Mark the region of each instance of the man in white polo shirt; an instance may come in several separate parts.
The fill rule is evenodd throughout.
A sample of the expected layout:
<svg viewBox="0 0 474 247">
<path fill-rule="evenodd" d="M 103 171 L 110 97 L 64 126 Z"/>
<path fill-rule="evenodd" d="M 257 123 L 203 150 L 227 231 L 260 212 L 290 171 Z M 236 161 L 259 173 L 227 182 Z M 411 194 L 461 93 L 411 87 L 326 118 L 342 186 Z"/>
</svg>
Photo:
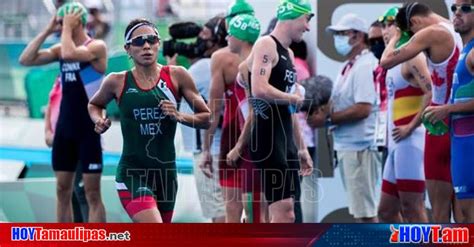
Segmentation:
<svg viewBox="0 0 474 247">
<path fill-rule="evenodd" d="M 348 193 L 349 212 L 359 223 L 378 222 L 377 215 L 376 184 L 378 168 L 381 161 L 375 146 L 376 102 L 376 94 L 374 83 L 373 72 L 379 62 L 368 48 L 368 25 L 364 20 L 353 14 L 348 14 L 341 18 L 338 23 L 327 28 L 333 34 L 335 47 L 338 53 L 344 57 L 345 63 L 337 77 L 331 98 L 331 110 L 327 113 L 326 124 L 332 130 L 334 138 L 334 147 L 337 153 L 337 161 L 341 169 L 341 173 L 344 185 Z"/>
</svg>

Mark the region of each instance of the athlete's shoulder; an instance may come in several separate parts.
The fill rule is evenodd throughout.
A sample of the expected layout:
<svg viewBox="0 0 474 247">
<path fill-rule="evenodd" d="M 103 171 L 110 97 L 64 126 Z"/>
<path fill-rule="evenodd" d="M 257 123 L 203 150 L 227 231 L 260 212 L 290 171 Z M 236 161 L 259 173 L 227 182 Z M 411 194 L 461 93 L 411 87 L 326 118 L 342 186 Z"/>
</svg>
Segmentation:
<svg viewBox="0 0 474 247">
<path fill-rule="evenodd" d="M 254 45 L 254 49 L 256 47 L 263 47 L 273 49 L 271 48 L 276 49 L 276 43 L 274 39 L 269 35 L 265 35 L 267 36 L 260 37 L 256 42 Z"/>
<path fill-rule="evenodd" d="M 447 38 L 452 38 L 452 35 L 449 29 L 448 29 L 450 24 L 445 25 L 447 24 L 437 23 L 439 24 L 434 24 L 427 27 L 419 32 L 420 36 L 424 36 L 426 40 L 440 40 L 444 42 L 445 42 Z"/>
<path fill-rule="evenodd" d="M 92 39 L 86 46 L 90 49 L 92 49 L 100 51 L 106 51 L 107 47 L 105 41 L 98 39 Z"/>
<path fill-rule="evenodd" d="M 229 47 L 224 47 L 214 52 L 211 56 L 211 62 L 218 62 L 233 61 L 236 59 L 238 59 L 238 55 L 234 53 L 232 53 Z"/>
<path fill-rule="evenodd" d="M 187 69 L 185 67 L 178 65 L 168 65 L 170 73 L 188 73 Z"/>
<path fill-rule="evenodd" d="M 93 45 L 106 47 L 106 42 L 104 40 L 100 39 L 92 39 L 89 44 L 89 45 Z"/>
<path fill-rule="evenodd" d="M 107 48 L 106 43 L 102 40 L 96 39 L 94 39 L 90 41 L 86 46 L 90 52 L 94 53 L 97 59 L 106 59 L 107 57 Z"/>
<path fill-rule="evenodd" d="M 123 82 L 126 78 L 127 71 L 122 71 L 120 72 L 113 72 L 107 75 L 104 80 L 104 83 L 112 83 Z"/>
<path fill-rule="evenodd" d="M 169 65 L 169 70 L 170 76 L 172 79 L 172 81 L 180 82 L 181 81 L 184 79 L 188 78 L 192 78 L 191 77 L 187 69 L 184 67 L 183 66 Z"/>
<path fill-rule="evenodd" d="M 229 48 L 225 47 L 215 52 L 211 57 L 211 68 L 215 71 L 213 72 L 221 71 L 225 71 L 229 69 L 230 68 L 235 68 L 240 62 L 240 57 L 236 54 L 231 52 Z"/>
<path fill-rule="evenodd" d="M 107 75 L 102 82 L 101 90 L 104 90 L 108 92 L 114 92 L 118 95 L 121 89 L 122 90 L 123 89 L 125 84 L 126 84 L 126 71 L 121 71 L 123 72 L 114 72 Z"/>
</svg>

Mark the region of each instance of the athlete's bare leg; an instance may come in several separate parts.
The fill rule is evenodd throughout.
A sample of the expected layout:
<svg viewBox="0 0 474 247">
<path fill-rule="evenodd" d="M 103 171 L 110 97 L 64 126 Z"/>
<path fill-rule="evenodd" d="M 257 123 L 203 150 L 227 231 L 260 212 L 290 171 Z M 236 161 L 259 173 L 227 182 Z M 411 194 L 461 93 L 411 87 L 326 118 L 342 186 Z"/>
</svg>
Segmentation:
<svg viewBox="0 0 474 247">
<path fill-rule="evenodd" d="M 240 223 L 241 221 L 242 214 L 243 210 L 242 199 L 241 194 L 242 196 L 242 192 L 240 188 L 224 187 L 222 187 L 222 191 L 225 204 L 226 212 L 226 223 Z"/>
<path fill-rule="evenodd" d="M 400 202 L 402 215 L 406 223 L 428 223 L 428 219 L 424 203 L 424 193 L 403 192 L 399 192 L 400 198 Z"/>
<path fill-rule="evenodd" d="M 89 206 L 89 223 L 100 222 L 106 222 L 106 215 L 104 206 L 101 197 L 100 183 L 101 181 L 101 173 L 94 173 L 88 174 L 84 173 L 83 176 L 84 187 L 87 201 Z"/>
<path fill-rule="evenodd" d="M 435 180 L 426 180 L 426 183 L 429 197 L 432 208 L 433 221 L 436 223 L 450 223 L 452 204 L 453 192 L 454 194 L 452 184 L 447 182 Z"/>
<path fill-rule="evenodd" d="M 72 205 L 71 201 L 73 189 L 73 184 L 75 173 L 73 172 L 68 172 L 59 171 L 55 172 L 56 176 L 56 183 L 57 205 L 57 222 L 73 222 L 72 211 Z"/>
<path fill-rule="evenodd" d="M 459 206 L 462 212 L 463 218 L 463 222 L 458 222 L 461 223 L 474 223 L 474 199 L 465 199 L 459 200 L 459 199 L 455 202 L 460 205 Z"/>
<path fill-rule="evenodd" d="M 458 223 L 462 223 L 465 222 L 466 219 L 464 218 L 466 217 L 463 212 L 463 211 L 459 202 L 459 200 L 457 200 L 455 196 L 453 196 L 452 205 L 452 209 L 454 222 Z"/>
<path fill-rule="evenodd" d="M 133 222 L 138 223 L 163 223 L 161 215 L 157 207 L 153 208 L 151 208 L 149 209 L 143 210 L 136 214 L 132 217 Z"/>
<path fill-rule="evenodd" d="M 381 197 L 381 198 L 378 210 L 378 215 L 381 222 L 386 223 L 402 223 L 403 221 L 401 214 L 400 199 L 394 196 L 387 193 L 382 192 Z"/>
<path fill-rule="evenodd" d="M 295 221 L 294 206 L 294 202 L 293 198 L 288 198 L 273 203 L 269 206 L 270 222 L 273 223 L 294 223 Z"/>
</svg>

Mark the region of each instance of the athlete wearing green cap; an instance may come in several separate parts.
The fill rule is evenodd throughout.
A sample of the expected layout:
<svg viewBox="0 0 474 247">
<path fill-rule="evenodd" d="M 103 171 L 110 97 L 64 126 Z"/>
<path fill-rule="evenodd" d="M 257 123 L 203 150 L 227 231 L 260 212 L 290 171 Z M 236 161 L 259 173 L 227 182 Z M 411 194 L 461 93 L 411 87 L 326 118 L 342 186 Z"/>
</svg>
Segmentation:
<svg viewBox="0 0 474 247">
<path fill-rule="evenodd" d="M 89 214 L 89 222 L 106 222 L 105 211 L 101 198 L 100 187 L 100 181 L 102 169 L 102 150 L 99 135 L 94 132 L 94 124 L 87 113 L 87 104 L 89 100 L 101 84 L 107 64 L 106 44 L 102 41 L 90 39 L 84 27 L 87 20 L 87 11 L 81 3 L 71 2 L 63 5 L 52 18 L 48 26 L 31 41 L 20 57 L 20 64 L 27 66 L 41 65 L 59 61 L 61 73 L 62 100 L 53 143 L 52 156 L 52 162 L 57 180 L 57 216 L 59 222 L 72 222 L 71 205 L 71 197 L 76 164 L 80 164 L 83 174 L 83 178 L 86 197 L 90 209 Z M 57 31 L 61 31 L 61 42 L 46 49 L 40 49 L 46 38 Z"/>
<path fill-rule="evenodd" d="M 233 144 L 230 151 L 227 154 L 227 165 L 230 167 L 237 167 L 241 172 L 242 177 L 241 186 L 244 209 L 247 217 L 245 222 L 254 223 L 262 223 L 267 221 L 267 207 L 261 192 L 261 187 L 254 164 L 250 160 L 249 154 L 247 147 L 247 140 L 250 135 L 250 122 L 252 118 L 249 112 L 248 101 L 248 93 L 246 83 L 248 75 L 248 71 L 244 62 L 239 65 L 239 73 L 234 84 L 231 88 L 232 94 L 231 99 L 235 99 L 234 105 L 236 108 L 235 114 L 237 117 L 234 124 L 238 126 L 238 131 L 233 139 Z M 229 48 L 232 52 L 238 55 L 243 62 L 250 53 L 254 44 L 260 35 L 261 27 L 259 21 L 252 15 L 243 14 L 232 18 L 229 24 L 228 36 Z"/>
<path fill-rule="evenodd" d="M 307 0 L 283 0 L 280 4 L 278 8 L 277 15 L 277 19 L 280 20 L 292 20 L 297 19 L 303 15 L 308 15 L 310 19 L 311 17 L 315 15 L 312 13 L 312 8 L 310 2 Z"/>
<path fill-rule="evenodd" d="M 239 56 L 231 51 L 229 45 L 213 53 L 211 57 L 211 71 L 212 77 L 208 105 L 211 111 L 211 125 L 209 129 L 204 132 L 202 158 L 200 166 L 205 174 L 210 177 L 217 176 L 216 172 L 213 172 L 212 165 L 213 158 L 210 151 L 216 130 L 220 119 L 222 115 L 223 102 L 225 102 L 228 110 L 223 116 L 222 131 L 219 160 L 219 178 L 222 189 L 226 210 L 226 222 L 231 223 L 240 223 L 243 212 L 241 182 L 238 172 L 235 167 L 228 166 L 226 162 L 226 154 L 233 148 L 238 137 L 238 124 L 234 109 L 237 109 L 235 98 L 232 94 L 232 90 L 236 84 L 236 79 L 239 65 L 242 61 Z M 230 21 L 229 17 L 244 13 L 253 14 L 253 8 L 246 1 L 237 0 L 230 5 L 228 13 L 226 24 L 228 30 Z M 232 101 L 226 101 L 226 98 L 232 99 Z M 244 96 L 245 93 L 240 93 Z"/>
<path fill-rule="evenodd" d="M 88 15 L 88 11 L 85 7 L 85 6 L 77 2 L 72 2 L 62 5 L 57 11 L 57 15 L 58 19 L 62 19 L 63 18 L 69 13 L 79 13 L 80 15 L 80 20 L 83 26 L 85 27 L 87 23 Z"/>
<path fill-rule="evenodd" d="M 254 16 L 246 14 L 242 14 L 235 17 L 231 19 L 228 30 L 229 35 L 229 39 L 235 41 L 235 39 L 248 43 L 251 47 L 255 43 L 258 38 L 260 34 L 260 24 L 258 20 Z M 230 49 L 235 53 L 239 53 L 237 50 L 237 52 L 231 47 Z M 233 44 L 236 42 L 232 42 Z M 234 47 L 237 48 L 238 46 Z"/>
<path fill-rule="evenodd" d="M 424 54 L 420 53 L 413 58 L 387 71 L 386 80 L 388 104 L 388 157 L 384 168 L 381 200 L 378 208 L 380 220 L 384 222 L 427 222 L 428 220 L 424 204 L 425 179 L 423 161 L 425 128 L 421 125 L 421 114 L 423 110 L 429 103 L 431 96 L 431 79 Z M 395 35 L 397 27 L 395 23 L 395 18 L 399 9 L 395 7 L 388 10 L 380 20 L 383 24 L 382 32 L 386 43 Z M 397 44 L 398 48 L 403 46 L 411 36 L 405 32 Z"/>
<path fill-rule="evenodd" d="M 270 35 L 260 38 L 255 44 L 251 53 L 245 62 L 249 71 L 248 78 L 253 116 L 251 132 L 250 157 L 262 173 L 262 181 L 265 197 L 269 204 L 270 222 L 275 223 L 291 223 L 295 221 L 294 206 L 294 200 L 300 189 L 299 175 L 306 176 L 312 174 L 312 160 L 302 139 L 299 131 L 294 129 L 293 118 L 289 105 L 300 105 L 303 101 L 303 95 L 290 93 L 297 80 L 293 62 L 294 57 L 289 47 L 292 42 L 298 42 L 302 40 L 304 32 L 309 31 L 309 22 L 312 16 L 311 7 L 308 1 L 288 0 L 280 3 L 277 13 L 278 21 L 275 28 Z"/>
<path fill-rule="evenodd" d="M 253 15 L 254 15 L 254 10 L 253 8 L 247 1 L 243 0 L 235 0 L 229 7 L 226 17 L 226 23 L 229 24 L 232 18 L 238 15 L 244 14 Z"/>
</svg>

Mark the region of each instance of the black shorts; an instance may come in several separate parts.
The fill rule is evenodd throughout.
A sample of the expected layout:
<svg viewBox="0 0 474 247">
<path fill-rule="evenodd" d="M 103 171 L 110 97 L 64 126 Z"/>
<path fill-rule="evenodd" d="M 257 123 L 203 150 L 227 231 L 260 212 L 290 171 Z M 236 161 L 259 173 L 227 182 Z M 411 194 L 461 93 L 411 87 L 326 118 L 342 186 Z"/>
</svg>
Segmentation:
<svg viewBox="0 0 474 247">
<path fill-rule="evenodd" d="M 102 147 L 101 146 L 100 135 L 94 133 L 72 138 L 63 136 L 59 133 L 56 133 L 53 143 L 52 154 L 52 162 L 53 170 L 56 171 L 75 172 L 78 164 L 80 165 L 83 173 L 101 173 L 103 169 Z"/>
<path fill-rule="evenodd" d="M 290 198 L 297 200 L 299 196 L 301 188 L 300 188 L 299 165 L 297 158 L 285 158 L 273 159 L 276 158 L 271 156 L 267 159 L 256 163 L 257 168 L 261 170 L 261 181 L 267 202 L 271 204 L 278 201 Z"/>
</svg>

